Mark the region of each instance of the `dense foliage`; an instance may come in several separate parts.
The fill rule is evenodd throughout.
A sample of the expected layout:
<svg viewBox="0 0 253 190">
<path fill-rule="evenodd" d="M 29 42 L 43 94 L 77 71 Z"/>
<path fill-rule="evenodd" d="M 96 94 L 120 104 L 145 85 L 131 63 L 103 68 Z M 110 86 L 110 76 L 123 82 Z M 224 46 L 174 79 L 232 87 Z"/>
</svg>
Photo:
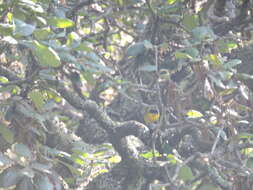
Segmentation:
<svg viewBox="0 0 253 190">
<path fill-rule="evenodd" d="M 84 189 L 91 190 L 146 190 L 151 189 L 190 190 L 251 190 L 253 185 L 253 165 L 252 94 L 253 86 L 252 79 L 253 69 L 251 62 L 253 58 L 251 41 L 252 17 L 252 2 L 248 0 L 205 0 L 201 1 L 191 0 L 18 0 L 0 0 L 0 165 L 0 188 L 22 190 Z M 155 123 L 145 122 L 144 116 L 151 109 L 159 113 L 161 118 Z"/>
</svg>

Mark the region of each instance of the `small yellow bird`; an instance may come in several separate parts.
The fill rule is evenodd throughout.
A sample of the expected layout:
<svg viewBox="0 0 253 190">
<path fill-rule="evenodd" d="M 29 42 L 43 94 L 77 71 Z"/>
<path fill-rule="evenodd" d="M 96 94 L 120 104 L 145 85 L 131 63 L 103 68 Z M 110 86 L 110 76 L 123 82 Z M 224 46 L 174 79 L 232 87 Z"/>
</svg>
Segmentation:
<svg viewBox="0 0 253 190">
<path fill-rule="evenodd" d="M 147 125 L 150 124 L 154 123 L 158 121 L 160 117 L 160 114 L 158 110 L 156 109 L 151 109 L 147 111 L 144 116 L 144 120 Z"/>
</svg>

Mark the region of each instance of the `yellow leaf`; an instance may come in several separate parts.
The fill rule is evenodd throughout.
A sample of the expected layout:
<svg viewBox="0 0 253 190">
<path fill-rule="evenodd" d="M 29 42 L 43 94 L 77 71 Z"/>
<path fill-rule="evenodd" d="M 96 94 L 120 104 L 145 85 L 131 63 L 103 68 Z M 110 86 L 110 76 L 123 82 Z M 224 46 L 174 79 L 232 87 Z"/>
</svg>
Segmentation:
<svg viewBox="0 0 253 190">
<path fill-rule="evenodd" d="M 190 118 L 198 118 L 203 117 L 203 114 L 201 112 L 194 110 L 189 110 L 186 115 Z"/>
</svg>

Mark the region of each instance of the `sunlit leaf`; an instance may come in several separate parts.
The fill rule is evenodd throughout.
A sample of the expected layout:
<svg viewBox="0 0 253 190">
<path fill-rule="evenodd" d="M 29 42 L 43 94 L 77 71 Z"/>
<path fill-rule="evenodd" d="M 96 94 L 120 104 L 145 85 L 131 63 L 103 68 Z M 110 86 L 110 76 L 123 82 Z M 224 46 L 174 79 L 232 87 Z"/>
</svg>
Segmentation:
<svg viewBox="0 0 253 190">
<path fill-rule="evenodd" d="M 9 12 L 8 11 L 7 16 L 7 17 L 10 24 L 13 20 L 13 13 Z"/>
<path fill-rule="evenodd" d="M 8 78 L 1 76 L 0 77 L 0 82 L 3 83 L 7 83 L 8 82 Z"/>
<path fill-rule="evenodd" d="M 10 36 L 6 36 L 1 40 L 4 41 L 10 44 L 17 45 L 18 43 L 18 41 L 14 38 Z"/>
<path fill-rule="evenodd" d="M 179 0 L 167 0 L 168 4 L 173 4 Z"/>
<path fill-rule="evenodd" d="M 142 153 L 141 152 L 140 156 L 147 159 L 152 159 L 154 156 L 157 157 L 161 155 L 157 152 L 156 151 L 154 155 L 152 151 L 148 151 L 150 152 Z"/>
<path fill-rule="evenodd" d="M 7 166 L 14 163 L 13 162 L 11 159 L 10 159 L 5 155 L 1 152 L 0 153 L 0 167 Z"/>
<path fill-rule="evenodd" d="M 203 117 L 203 114 L 200 112 L 196 110 L 190 110 L 185 114 L 190 118 L 198 118 Z"/>
<path fill-rule="evenodd" d="M 72 159 L 75 163 L 80 165 L 83 166 L 86 162 L 82 159 L 75 155 L 76 156 L 72 156 Z"/>
<path fill-rule="evenodd" d="M 81 43 L 81 39 L 77 33 L 73 32 L 71 32 L 68 36 L 68 37 L 66 45 L 73 48 L 77 48 L 80 44 Z"/>
<path fill-rule="evenodd" d="M 209 59 L 214 65 L 218 65 L 222 64 L 221 60 L 220 59 L 217 55 L 213 54 L 211 54 L 209 55 Z"/>
<path fill-rule="evenodd" d="M 42 44 L 35 40 L 33 42 L 34 46 L 35 44 L 35 48 L 34 52 L 36 56 L 37 57 L 39 62 L 42 66 L 55 67 L 59 67 L 61 64 L 60 59 L 57 53 L 53 49 Z"/>
<path fill-rule="evenodd" d="M 166 156 L 170 163 L 172 164 L 176 164 L 178 161 L 178 159 L 174 156 L 176 155 L 170 154 L 169 154 Z"/>
<path fill-rule="evenodd" d="M 116 155 L 116 156 L 111 157 L 107 160 L 111 163 L 119 163 L 121 161 L 121 157 Z"/>
<path fill-rule="evenodd" d="M 54 18 L 49 18 L 48 21 L 49 24 L 57 28 L 66 28 L 73 27 L 75 25 L 73 21 L 69 19 L 65 18 L 61 18 L 53 17 Z"/>
<path fill-rule="evenodd" d="M 14 27 L 12 26 L 14 25 L 0 23 L 0 34 L 5 35 L 11 35 Z"/>
<path fill-rule="evenodd" d="M 238 137 L 241 139 L 249 139 L 253 138 L 253 134 L 251 133 L 245 133 L 247 132 L 238 134 Z"/>
<path fill-rule="evenodd" d="M 229 89 L 222 90 L 219 94 L 222 96 L 230 95 L 231 94 L 237 90 L 237 88 L 227 88 Z"/>
<path fill-rule="evenodd" d="M 223 53 L 231 53 L 232 50 L 237 48 L 237 44 L 235 42 L 231 41 L 226 42 L 224 39 L 221 39 L 217 41 L 217 45 L 219 49 L 220 52 Z"/>
<path fill-rule="evenodd" d="M 38 13 L 43 13 L 44 11 L 41 5 L 37 3 L 33 2 L 35 1 L 29 0 L 19 0 L 19 5 L 23 6 L 30 9 L 31 10 Z"/>
<path fill-rule="evenodd" d="M 250 158 L 253 158 L 253 148 L 246 148 L 240 151 L 242 152 L 242 153 Z"/>
</svg>

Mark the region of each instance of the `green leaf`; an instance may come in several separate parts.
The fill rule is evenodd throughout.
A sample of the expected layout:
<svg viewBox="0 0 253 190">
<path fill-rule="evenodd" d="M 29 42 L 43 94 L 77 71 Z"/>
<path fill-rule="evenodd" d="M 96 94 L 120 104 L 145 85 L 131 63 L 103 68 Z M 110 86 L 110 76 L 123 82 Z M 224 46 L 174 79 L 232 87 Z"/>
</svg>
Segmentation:
<svg viewBox="0 0 253 190">
<path fill-rule="evenodd" d="M 82 172 L 78 169 L 72 166 L 72 165 L 67 163 L 60 160 L 58 160 L 60 163 L 67 167 L 72 174 L 76 175 L 81 176 L 81 174 Z"/>
<path fill-rule="evenodd" d="M 185 114 L 190 118 L 198 118 L 203 117 L 203 114 L 200 112 L 196 110 L 190 110 Z"/>
<path fill-rule="evenodd" d="M 62 51 L 64 52 L 60 52 L 59 55 L 60 59 L 63 61 L 72 63 L 76 63 L 77 61 L 76 57 L 72 55 L 70 55 L 72 54 L 66 51 Z"/>
<path fill-rule="evenodd" d="M 219 190 L 221 189 L 217 187 L 212 184 L 203 184 L 203 186 L 202 184 L 198 190 Z"/>
<path fill-rule="evenodd" d="M 0 133 L 5 140 L 9 143 L 12 144 L 14 141 L 14 135 L 12 131 L 8 128 L 9 127 L 1 123 L 0 124 Z"/>
<path fill-rule="evenodd" d="M 88 84 L 94 86 L 96 83 L 96 81 L 94 77 L 92 72 L 91 72 L 85 71 L 87 72 L 81 72 L 81 74 L 85 80 L 86 80 Z"/>
<path fill-rule="evenodd" d="M 35 40 L 33 42 L 34 46 L 35 44 L 35 48 L 34 52 L 36 56 L 37 57 L 39 62 L 42 66 L 55 67 L 59 67 L 61 64 L 60 59 L 58 55 L 53 49 L 42 44 Z"/>
<path fill-rule="evenodd" d="M 238 134 L 238 137 L 241 139 L 249 139 L 253 138 L 253 134 L 251 133 L 245 133 L 247 132 Z"/>
<path fill-rule="evenodd" d="M 93 51 L 92 47 L 89 47 L 89 45 L 85 43 L 80 43 L 80 45 L 79 45 L 73 49 L 79 51 L 89 52 Z"/>
<path fill-rule="evenodd" d="M 247 80 L 253 80 L 253 75 L 251 75 L 244 73 L 236 73 L 236 77 L 240 80 L 244 80 L 242 81 Z"/>
<path fill-rule="evenodd" d="M 24 177 L 21 181 L 22 182 L 19 182 L 15 188 L 15 190 L 26 190 L 24 189 L 29 190 L 27 189 L 31 190 L 35 190 L 34 187 L 34 185 L 32 179 L 28 177 Z"/>
<path fill-rule="evenodd" d="M 224 90 L 223 90 L 220 92 L 218 93 L 222 96 L 225 96 L 231 94 L 237 90 L 237 88 L 229 88 Z"/>
<path fill-rule="evenodd" d="M 192 57 L 188 54 L 183 52 L 177 51 L 175 53 L 175 58 L 178 59 L 188 59 L 186 58 L 192 59 Z"/>
<path fill-rule="evenodd" d="M 212 41 L 216 39 L 217 37 L 214 33 L 211 28 L 203 26 L 199 26 L 201 27 L 197 27 L 192 30 L 193 38 L 198 41 L 212 40 L 210 41 Z"/>
<path fill-rule="evenodd" d="M 37 177 L 36 176 L 35 183 L 37 188 L 35 189 L 40 190 L 54 190 L 54 186 L 51 181 L 48 177 L 49 176 L 43 175 L 43 176 L 41 175 Z"/>
<path fill-rule="evenodd" d="M 0 187 L 2 188 L 6 188 L 17 184 L 22 178 L 23 177 L 20 172 L 20 169 L 19 169 L 15 167 L 11 167 L 6 169 L 0 174 Z"/>
<path fill-rule="evenodd" d="M 5 35 L 11 35 L 13 30 L 13 26 L 9 24 L 4 24 L 0 23 L 0 34 L 7 36 Z"/>
<path fill-rule="evenodd" d="M 37 90 L 34 90 L 28 93 L 30 94 L 28 94 L 29 98 L 30 98 L 37 109 L 38 111 L 42 111 L 44 104 L 44 98 L 41 92 Z"/>
<path fill-rule="evenodd" d="M 141 54 L 145 51 L 145 47 L 143 43 L 144 42 L 139 42 L 129 47 L 126 51 L 126 55 L 127 57 L 140 55 Z"/>
<path fill-rule="evenodd" d="M 225 71 L 221 71 L 217 73 L 221 76 L 222 81 L 223 80 L 227 80 L 231 79 L 232 75 L 233 77 L 233 72 Z"/>
<path fill-rule="evenodd" d="M 232 50 L 237 48 L 238 47 L 236 43 L 232 41 L 228 41 L 227 43 L 224 39 L 220 39 L 222 40 L 218 40 L 217 43 L 218 48 L 221 53 L 231 53 Z"/>
<path fill-rule="evenodd" d="M 152 49 L 153 48 L 153 44 L 149 41 L 148 40 L 144 40 L 143 43 L 146 49 Z"/>
<path fill-rule="evenodd" d="M 184 166 L 180 168 L 178 175 L 179 179 L 183 180 L 185 181 L 190 180 L 194 178 L 191 168 L 187 166 Z"/>
<path fill-rule="evenodd" d="M 248 158 L 246 165 L 248 168 L 253 168 L 253 158 L 249 157 L 251 158 Z"/>
<path fill-rule="evenodd" d="M 18 112 L 23 114 L 24 115 L 37 121 L 45 131 L 48 131 L 44 123 L 45 119 L 46 118 L 42 115 L 36 112 L 31 105 L 27 104 L 26 102 L 22 102 L 22 104 L 20 101 L 20 103 L 16 105 L 16 109 Z"/>
<path fill-rule="evenodd" d="M 32 153 L 28 147 L 28 146 L 25 145 L 20 143 L 17 143 L 12 146 L 14 147 L 12 147 L 14 151 L 17 155 L 21 157 L 25 157 L 30 160 L 31 160 L 33 156 L 32 157 Z"/>
<path fill-rule="evenodd" d="M 214 54 L 210 54 L 209 56 L 209 60 L 215 65 L 221 65 L 222 63 L 221 59 L 216 55 Z"/>
<path fill-rule="evenodd" d="M 233 59 L 223 64 L 223 68 L 228 69 L 230 69 L 242 63 L 242 61 L 238 59 Z"/>
<path fill-rule="evenodd" d="M 34 162 L 32 163 L 31 163 L 30 167 L 33 169 L 35 169 L 42 172 L 47 173 L 51 173 L 50 168 L 51 170 L 53 166 L 51 165 L 53 164 L 42 164 L 38 162 Z"/>
<path fill-rule="evenodd" d="M 157 157 L 161 155 L 157 152 L 156 151 L 154 156 L 152 150 L 151 152 L 150 150 L 149 152 L 143 153 L 140 154 L 140 156 L 147 159 L 151 159 L 155 156 L 156 157 Z"/>
<path fill-rule="evenodd" d="M 157 67 L 154 65 L 144 65 L 138 68 L 139 71 L 143 71 L 152 72 L 157 70 Z"/>
<path fill-rule="evenodd" d="M 198 15 L 196 14 L 185 14 L 182 21 L 183 25 L 189 30 L 191 30 L 198 26 L 199 18 L 198 20 Z"/>
<path fill-rule="evenodd" d="M 1 76 L 0 77 L 0 82 L 3 83 L 7 83 L 8 82 L 8 78 Z"/>
<path fill-rule="evenodd" d="M 167 0 L 167 3 L 171 5 L 172 4 L 173 4 L 179 0 Z"/>
<path fill-rule="evenodd" d="M 171 154 L 169 154 L 166 156 L 168 160 L 171 164 L 175 164 L 179 161 L 178 160 L 175 155 Z"/>
<path fill-rule="evenodd" d="M 15 36 L 17 34 L 23 36 L 27 36 L 31 35 L 34 31 L 36 27 L 34 25 L 28 24 L 18 19 L 14 18 L 13 21 L 14 19 L 14 30 L 13 32 Z"/>
<path fill-rule="evenodd" d="M 56 27 L 57 28 L 66 28 L 73 27 L 75 25 L 73 21 L 69 19 L 64 18 L 60 18 L 54 17 L 53 18 L 49 18 L 48 21 L 48 23 L 52 26 Z"/>
<path fill-rule="evenodd" d="M 49 38 L 49 36 L 53 34 L 50 29 L 51 28 L 42 28 L 40 29 L 36 29 L 33 34 L 36 39 L 40 40 L 44 40 Z"/>
<path fill-rule="evenodd" d="M 68 36 L 67 42 L 66 44 L 67 46 L 72 48 L 76 48 L 80 45 L 81 41 L 81 39 L 77 33 L 73 32 L 71 32 Z"/>
<path fill-rule="evenodd" d="M 208 76 L 210 79 L 212 83 L 214 83 L 219 87 L 223 89 L 227 89 L 226 88 L 224 84 L 221 79 L 214 76 L 210 74 Z"/>
<path fill-rule="evenodd" d="M 61 102 L 62 99 L 61 96 L 60 96 L 55 92 L 51 90 L 46 90 L 45 92 L 48 98 L 48 99 L 52 99 L 56 102 L 58 103 Z M 45 105 L 45 108 L 48 109 L 48 106 Z"/>
<path fill-rule="evenodd" d="M 79 157 L 81 156 L 73 155 L 72 154 L 72 159 L 75 163 L 80 165 L 83 166 L 87 163 L 81 158 Z"/>
<path fill-rule="evenodd" d="M 102 63 L 101 62 L 100 58 L 95 54 L 97 53 L 91 52 L 87 52 L 86 57 L 85 55 L 86 60 L 84 61 L 83 65 L 87 65 L 88 67 L 84 69 L 87 69 L 92 72 L 112 72 L 113 70 L 109 67 Z"/>
<path fill-rule="evenodd" d="M 189 55 L 191 56 L 189 57 L 195 58 L 199 57 L 199 52 L 197 48 L 191 47 L 189 47 L 184 50 L 186 54 L 187 53 Z"/>
</svg>

